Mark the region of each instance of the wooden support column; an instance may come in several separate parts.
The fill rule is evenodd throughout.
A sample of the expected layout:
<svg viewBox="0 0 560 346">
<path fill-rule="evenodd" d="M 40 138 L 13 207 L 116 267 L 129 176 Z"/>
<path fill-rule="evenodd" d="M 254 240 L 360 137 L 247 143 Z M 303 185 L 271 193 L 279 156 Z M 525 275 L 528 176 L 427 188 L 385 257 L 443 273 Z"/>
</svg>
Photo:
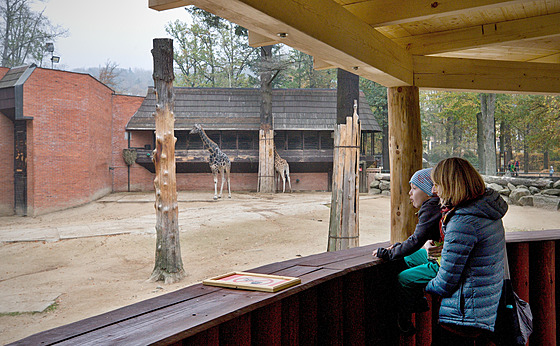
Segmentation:
<svg viewBox="0 0 560 346">
<path fill-rule="evenodd" d="M 260 74 L 261 84 L 260 93 L 261 97 L 260 116 L 259 147 L 259 159 L 257 192 L 266 193 L 275 193 L 274 178 L 275 171 L 274 166 L 274 135 L 273 126 L 272 103 L 272 80 L 274 79 L 271 69 L 264 67 Z M 272 57 L 272 45 L 261 47 L 261 63 L 266 66 Z"/>
<path fill-rule="evenodd" d="M 508 244 L 507 248 L 510 276 L 513 288 L 520 298 L 529 303 L 529 298 L 530 294 L 529 289 L 529 281 L 530 277 L 529 264 L 529 242 L 522 242 L 520 243 L 514 243 Z"/>
<path fill-rule="evenodd" d="M 530 345 L 556 345 L 556 303 L 555 299 L 556 295 L 555 289 L 556 289 L 555 281 L 556 277 L 555 268 L 555 241 L 543 241 L 541 242 L 535 242 L 530 244 L 530 271 L 531 275 L 530 288 L 530 303 L 533 316 L 533 332 L 530 338 Z"/>
<path fill-rule="evenodd" d="M 402 241 L 412 234 L 417 222 L 415 215 L 416 211 L 410 202 L 408 194 L 410 188 L 409 181 L 414 172 L 422 168 L 422 148 L 419 97 L 418 87 L 410 86 L 388 88 L 389 134 L 389 149 L 391 173 L 390 189 L 391 193 L 391 243 Z"/>
<path fill-rule="evenodd" d="M 154 181 L 155 193 L 156 225 L 156 244 L 155 265 L 150 280 L 171 283 L 181 280 L 184 276 L 184 272 L 180 248 L 176 178 L 175 145 L 176 139 L 174 135 L 174 96 L 173 82 L 174 78 L 173 69 L 173 39 L 154 39 L 152 52 L 154 64 L 153 76 L 157 103 L 155 112 L 156 136 L 156 146 L 151 157 L 155 167 L 155 177 Z"/>
</svg>

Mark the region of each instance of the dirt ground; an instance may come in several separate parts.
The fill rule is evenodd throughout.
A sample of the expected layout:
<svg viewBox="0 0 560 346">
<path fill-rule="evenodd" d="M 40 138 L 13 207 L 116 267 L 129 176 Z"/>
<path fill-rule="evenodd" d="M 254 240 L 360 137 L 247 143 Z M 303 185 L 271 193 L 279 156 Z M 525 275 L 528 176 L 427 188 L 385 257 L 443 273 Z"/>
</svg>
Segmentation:
<svg viewBox="0 0 560 346">
<path fill-rule="evenodd" d="M 154 263 L 155 243 L 153 193 L 117 193 L 80 207 L 36 217 L 0 217 L 0 312 L 0 345 L 12 342 L 35 333 L 106 312 L 196 283 L 204 279 L 235 270 L 248 270 L 265 264 L 326 251 L 331 193 L 256 194 L 235 192 L 231 198 L 213 202 L 211 192 L 180 192 L 179 197 L 179 220 L 183 261 L 187 276 L 179 283 L 170 285 L 148 282 Z M 390 197 L 362 195 L 360 199 L 360 246 L 389 240 L 390 228 L 389 215 Z M 558 228 L 560 224 L 560 212 L 527 207 L 511 206 L 504 220 L 507 230 L 533 230 Z M 32 313 L 28 303 L 44 302 L 45 311 Z"/>
</svg>

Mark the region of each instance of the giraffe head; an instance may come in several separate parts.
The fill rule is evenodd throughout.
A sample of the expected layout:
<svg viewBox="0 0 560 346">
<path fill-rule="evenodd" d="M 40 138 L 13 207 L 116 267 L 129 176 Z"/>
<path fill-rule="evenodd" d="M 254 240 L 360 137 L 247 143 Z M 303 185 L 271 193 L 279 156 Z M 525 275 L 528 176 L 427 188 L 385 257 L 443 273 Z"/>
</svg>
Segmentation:
<svg viewBox="0 0 560 346">
<path fill-rule="evenodd" d="M 195 124 L 190 132 L 190 134 L 199 134 L 203 132 L 202 126 L 199 124 Z"/>
</svg>

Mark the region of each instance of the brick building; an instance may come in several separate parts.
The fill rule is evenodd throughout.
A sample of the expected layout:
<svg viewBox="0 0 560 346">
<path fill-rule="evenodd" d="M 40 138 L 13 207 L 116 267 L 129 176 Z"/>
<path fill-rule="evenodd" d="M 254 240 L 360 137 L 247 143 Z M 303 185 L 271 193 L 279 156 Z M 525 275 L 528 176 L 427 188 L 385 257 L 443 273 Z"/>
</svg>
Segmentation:
<svg viewBox="0 0 560 346">
<path fill-rule="evenodd" d="M 153 190 L 154 170 L 150 155 L 153 149 L 155 124 L 152 114 L 155 108 L 155 97 L 153 89 L 149 89 L 146 97 L 119 95 L 88 74 L 40 68 L 33 65 L 13 68 L 0 68 L 0 200 L 0 215 L 38 215 L 87 203 L 114 191 L 140 191 Z M 257 186 L 259 110 L 259 89 L 195 88 L 176 88 L 175 114 L 176 118 L 177 189 L 182 190 L 213 190 L 212 176 L 207 162 L 208 154 L 203 148 L 199 138 L 188 134 L 194 123 L 204 124 L 208 134 L 232 159 L 232 191 L 255 191 Z M 290 164 L 293 190 L 329 190 L 331 185 L 333 146 L 332 134 L 336 121 L 336 90 L 314 89 L 273 90 L 273 105 L 275 140 L 278 151 Z M 369 163 L 373 161 L 373 133 L 380 130 L 362 93 L 360 97 L 360 117 L 362 124 L 362 160 Z M 130 148 L 137 153 L 137 159 L 130 167 L 123 160 L 123 149 Z"/>
<path fill-rule="evenodd" d="M 92 201 L 114 190 L 126 188 L 127 167 L 122 158 L 122 149 L 128 147 L 124 126 L 143 101 L 143 97 L 118 95 L 90 75 L 78 73 L 40 68 L 33 65 L 9 69 L 0 68 L 0 172 L 0 215 L 36 215 L 63 209 Z"/>
</svg>

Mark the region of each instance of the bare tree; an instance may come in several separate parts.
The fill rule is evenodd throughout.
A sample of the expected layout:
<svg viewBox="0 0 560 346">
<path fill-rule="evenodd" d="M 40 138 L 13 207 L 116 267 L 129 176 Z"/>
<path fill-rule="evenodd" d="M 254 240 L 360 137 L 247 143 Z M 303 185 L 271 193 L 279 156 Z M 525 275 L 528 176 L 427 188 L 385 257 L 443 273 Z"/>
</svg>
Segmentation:
<svg viewBox="0 0 560 346">
<path fill-rule="evenodd" d="M 105 66 L 100 67 L 98 79 L 100 82 L 106 85 L 116 91 L 116 89 L 118 86 L 118 81 L 119 73 L 115 70 L 118 68 L 118 64 L 107 59 Z"/>
<path fill-rule="evenodd" d="M 2 66 L 7 67 L 11 67 L 21 65 L 31 60 L 40 63 L 41 65 L 45 51 L 45 43 L 48 41 L 52 42 L 57 38 L 66 35 L 67 31 L 58 26 L 53 26 L 50 22 L 44 15 L 44 10 L 40 12 L 34 12 L 31 7 L 35 0 L 1 0 L 0 5 L 0 40 L 2 59 Z"/>
</svg>

